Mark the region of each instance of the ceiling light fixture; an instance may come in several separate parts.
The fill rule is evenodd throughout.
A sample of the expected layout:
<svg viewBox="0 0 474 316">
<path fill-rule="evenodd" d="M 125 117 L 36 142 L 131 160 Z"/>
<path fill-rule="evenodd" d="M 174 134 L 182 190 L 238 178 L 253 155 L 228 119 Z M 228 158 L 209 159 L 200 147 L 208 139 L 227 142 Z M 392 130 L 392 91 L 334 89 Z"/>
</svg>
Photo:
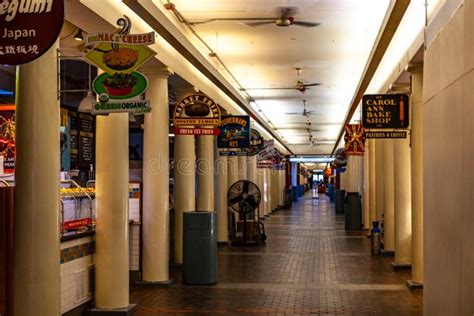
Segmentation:
<svg viewBox="0 0 474 316">
<path fill-rule="evenodd" d="M 88 86 L 87 95 L 80 103 L 78 108 L 78 112 L 92 112 L 93 104 L 97 101 L 95 96 L 93 95 L 91 85 L 91 66 L 89 63 L 88 68 Z"/>
<path fill-rule="evenodd" d="M 82 41 L 84 40 L 83 35 L 81 29 L 78 28 L 78 30 L 75 36 L 74 37 L 75 40 L 78 41 Z"/>
</svg>

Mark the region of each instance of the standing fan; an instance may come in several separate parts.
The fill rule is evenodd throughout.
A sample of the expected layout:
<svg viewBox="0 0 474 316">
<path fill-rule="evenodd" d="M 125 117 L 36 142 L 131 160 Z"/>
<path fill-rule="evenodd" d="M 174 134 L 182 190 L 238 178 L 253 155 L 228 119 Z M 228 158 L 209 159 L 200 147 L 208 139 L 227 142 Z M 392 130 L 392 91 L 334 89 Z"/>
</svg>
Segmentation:
<svg viewBox="0 0 474 316">
<path fill-rule="evenodd" d="M 241 180 L 234 183 L 230 188 L 228 192 L 229 220 L 229 236 L 232 244 L 263 243 L 266 239 L 266 237 L 263 223 L 258 220 L 261 215 L 256 216 L 256 212 L 261 201 L 261 191 L 255 183 L 247 180 Z"/>
</svg>

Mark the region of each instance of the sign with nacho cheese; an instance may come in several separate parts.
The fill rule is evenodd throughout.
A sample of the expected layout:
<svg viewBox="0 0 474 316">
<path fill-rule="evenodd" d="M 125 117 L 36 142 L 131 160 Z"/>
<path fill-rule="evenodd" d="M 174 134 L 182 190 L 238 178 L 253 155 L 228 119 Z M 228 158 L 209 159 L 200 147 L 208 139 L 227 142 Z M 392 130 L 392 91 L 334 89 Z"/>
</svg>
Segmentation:
<svg viewBox="0 0 474 316">
<path fill-rule="evenodd" d="M 192 94 L 185 97 L 176 104 L 173 116 L 173 122 L 175 127 L 184 126 L 221 126 L 221 115 L 219 106 L 214 100 L 203 94 Z"/>
<path fill-rule="evenodd" d="M 46 52 L 56 41 L 61 31 L 64 20 L 64 0 L 2 0 L 0 3 L 0 64 L 17 65 L 30 62 L 38 58 Z"/>
</svg>

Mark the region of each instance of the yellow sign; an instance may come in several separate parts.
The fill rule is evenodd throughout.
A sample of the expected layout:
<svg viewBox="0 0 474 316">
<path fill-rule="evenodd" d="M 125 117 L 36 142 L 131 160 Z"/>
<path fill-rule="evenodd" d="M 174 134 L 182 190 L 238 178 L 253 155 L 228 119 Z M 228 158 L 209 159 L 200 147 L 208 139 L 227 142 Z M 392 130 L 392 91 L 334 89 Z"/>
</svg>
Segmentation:
<svg viewBox="0 0 474 316">
<path fill-rule="evenodd" d="M 175 126 L 221 126 L 221 115 L 219 107 L 216 102 L 203 94 L 192 94 L 182 99 L 176 106 L 174 111 L 173 120 Z"/>
<path fill-rule="evenodd" d="M 129 74 L 136 70 L 140 67 L 156 54 L 155 52 L 146 46 L 138 45 L 117 44 L 107 43 L 100 43 L 92 48 L 86 55 L 85 57 L 96 66 L 111 75 L 118 72 Z"/>
</svg>

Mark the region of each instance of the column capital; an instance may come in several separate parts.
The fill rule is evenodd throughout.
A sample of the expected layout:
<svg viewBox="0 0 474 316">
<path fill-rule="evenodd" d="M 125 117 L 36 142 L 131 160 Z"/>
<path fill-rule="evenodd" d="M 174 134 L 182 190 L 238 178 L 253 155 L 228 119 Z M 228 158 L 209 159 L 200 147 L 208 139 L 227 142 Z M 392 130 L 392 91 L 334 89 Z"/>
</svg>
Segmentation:
<svg viewBox="0 0 474 316">
<path fill-rule="evenodd" d="M 141 69 L 141 72 L 145 74 L 146 75 L 156 75 L 164 77 L 167 77 L 174 73 L 166 66 L 156 66 L 154 67 L 148 67 Z"/>
<path fill-rule="evenodd" d="M 414 62 L 412 63 L 408 63 L 408 65 L 406 65 L 405 70 L 406 71 L 410 73 L 413 73 L 418 72 L 423 70 L 423 62 Z"/>
</svg>

